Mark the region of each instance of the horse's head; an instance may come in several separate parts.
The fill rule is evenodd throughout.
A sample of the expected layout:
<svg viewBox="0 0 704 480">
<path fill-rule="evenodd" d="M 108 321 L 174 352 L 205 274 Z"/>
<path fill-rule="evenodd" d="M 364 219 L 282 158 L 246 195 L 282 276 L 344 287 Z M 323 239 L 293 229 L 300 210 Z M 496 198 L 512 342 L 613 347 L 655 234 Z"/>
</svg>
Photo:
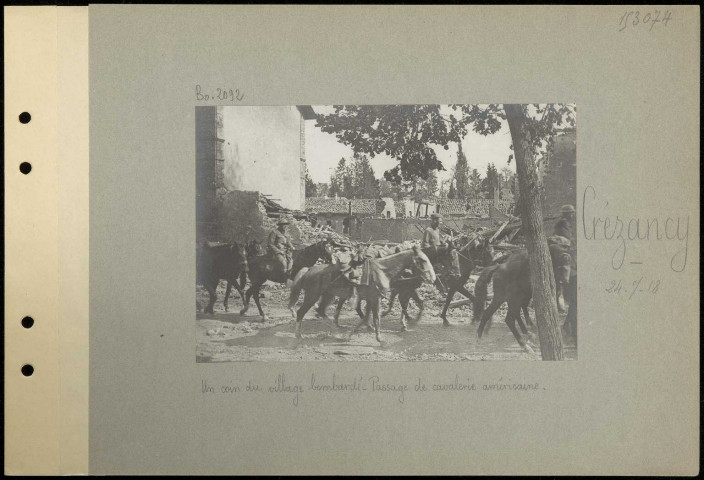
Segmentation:
<svg viewBox="0 0 704 480">
<path fill-rule="evenodd" d="M 488 239 L 483 239 L 480 237 L 476 237 L 470 246 L 470 254 L 472 259 L 478 264 L 485 267 L 491 265 L 494 261 L 495 252 Z"/>
<path fill-rule="evenodd" d="M 413 255 L 413 270 L 419 274 L 424 282 L 432 284 L 436 282 L 436 275 L 433 266 L 429 259 L 416 244 L 412 249 Z"/>
<path fill-rule="evenodd" d="M 550 245 L 550 251 L 553 265 L 553 269 L 556 282 L 565 284 L 569 283 L 572 266 L 572 256 L 568 248 L 560 245 Z"/>
<path fill-rule="evenodd" d="M 246 252 L 246 256 L 252 257 L 255 256 L 259 256 L 264 253 L 263 248 L 261 242 L 253 239 L 247 244 L 245 248 Z"/>
<path fill-rule="evenodd" d="M 334 245 L 332 239 L 329 238 L 318 242 L 317 241 L 316 248 L 318 254 L 318 258 L 322 258 L 325 263 L 332 263 L 334 250 Z"/>
<path fill-rule="evenodd" d="M 230 247 L 231 251 L 232 254 L 235 259 L 240 260 L 246 259 L 246 252 L 245 245 L 237 242 L 233 242 Z"/>
</svg>

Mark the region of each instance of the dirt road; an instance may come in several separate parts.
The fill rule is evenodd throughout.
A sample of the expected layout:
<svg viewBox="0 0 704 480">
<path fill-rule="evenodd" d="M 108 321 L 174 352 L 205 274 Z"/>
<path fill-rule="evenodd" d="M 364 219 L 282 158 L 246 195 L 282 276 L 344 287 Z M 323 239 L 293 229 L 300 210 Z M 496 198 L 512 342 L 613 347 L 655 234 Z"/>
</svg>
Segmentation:
<svg viewBox="0 0 704 480">
<path fill-rule="evenodd" d="M 433 287 L 426 286 L 420 291 L 426 306 L 422 320 L 405 332 L 401 332 L 400 309 L 397 302 L 391 314 L 381 320 L 382 345 L 376 341 L 374 333 L 362 328 L 350 338 L 350 331 L 360 320 L 349 304 L 342 311 L 339 330 L 332 321 L 318 319 L 312 310 L 305 316 L 302 328 L 303 339 L 299 341 L 294 336 L 295 321 L 286 307 L 289 289 L 278 285 L 266 285 L 261 303 L 269 318 L 263 323 L 253 302 L 247 316 L 238 315 L 243 303 L 236 291 L 229 301 L 229 312 L 225 312 L 222 304 L 224 285 L 219 290 L 214 315 L 197 314 L 196 324 L 197 362 L 257 361 L 415 361 L 486 360 L 540 360 L 537 331 L 533 330 L 536 339 L 531 341 L 535 354 L 526 353 L 517 343 L 504 321 L 506 310 L 501 309 L 495 313 L 491 328 L 480 341 L 477 337 L 477 324 L 471 324 L 471 307 L 459 307 L 448 312 L 448 319 L 454 326 L 443 327 L 440 315 L 442 298 Z M 576 359 L 576 350 L 572 341 L 566 338 L 565 354 L 568 359 Z M 199 290 L 197 296 L 202 305 L 207 304 L 207 294 Z M 418 311 L 413 303 L 409 313 L 414 317 Z M 535 315 L 531 308 L 531 319 Z M 329 315 L 334 315 L 331 307 Z"/>
</svg>

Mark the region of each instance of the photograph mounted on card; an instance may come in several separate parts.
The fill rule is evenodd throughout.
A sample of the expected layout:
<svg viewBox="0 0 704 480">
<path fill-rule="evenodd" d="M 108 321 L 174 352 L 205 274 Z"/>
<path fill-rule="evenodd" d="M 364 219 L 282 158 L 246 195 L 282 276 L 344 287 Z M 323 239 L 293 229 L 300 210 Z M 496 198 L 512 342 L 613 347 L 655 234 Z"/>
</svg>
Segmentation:
<svg viewBox="0 0 704 480">
<path fill-rule="evenodd" d="M 535 314 L 526 239 L 520 216 L 521 196 L 509 126 L 503 105 L 196 106 L 196 180 L 197 362 L 272 360 L 283 361 L 444 361 L 505 359 L 540 360 Z M 564 356 L 577 359 L 577 284 L 575 218 L 577 165 L 575 105 L 537 104 L 517 107 L 523 121 L 536 134 L 528 151 L 529 175 L 523 181 L 540 196 L 543 233 L 547 238 L 559 325 L 544 325 L 544 330 L 562 328 L 567 335 Z M 494 312 L 506 319 L 488 334 Z M 256 304 L 258 315 L 249 313 L 250 303 Z M 410 315 L 409 302 L 413 299 L 416 312 Z M 232 300 L 242 301 L 242 308 L 232 307 Z M 465 298 L 453 303 L 456 294 Z"/>
</svg>

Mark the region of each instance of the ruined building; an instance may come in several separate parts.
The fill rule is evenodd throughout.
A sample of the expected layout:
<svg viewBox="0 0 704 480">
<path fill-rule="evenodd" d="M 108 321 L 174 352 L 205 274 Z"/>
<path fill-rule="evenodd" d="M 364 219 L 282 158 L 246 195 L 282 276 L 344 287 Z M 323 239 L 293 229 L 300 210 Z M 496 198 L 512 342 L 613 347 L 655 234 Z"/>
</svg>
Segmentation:
<svg viewBox="0 0 704 480">
<path fill-rule="evenodd" d="M 224 232 L 244 230 L 252 225 L 222 225 L 233 218 L 232 212 L 223 212 L 222 208 L 236 208 L 230 192 L 258 192 L 271 198 L 287 209 L 302 211 L 305 207 L 305 121 L 314 119 L 314 112 L 311 106 L 198 106 L 196 110 L 196 217 L 198 238 L 223 240 Z"/>
</svg>

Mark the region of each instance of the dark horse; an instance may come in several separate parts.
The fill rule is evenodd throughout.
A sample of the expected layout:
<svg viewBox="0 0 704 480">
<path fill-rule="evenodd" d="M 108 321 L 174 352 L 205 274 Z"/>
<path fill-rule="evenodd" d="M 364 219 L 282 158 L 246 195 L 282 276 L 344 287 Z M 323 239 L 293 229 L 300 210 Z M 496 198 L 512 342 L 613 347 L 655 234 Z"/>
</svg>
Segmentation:
<svg viewBox="0 0 704 480">
<path fill-rule="evenodd" d="M 508 302 L 508 310 L 505 322 L 522 348 L 529 352 L 533 351 L 524 341 L 516 328 L 515 324 L 517 320 L 524 335 L 529 334 L 520 317 L 520 312 L 522 308 L 530 324 L 529 318 L 527 314 L 527 307 L 532 295 L 532 287 L 530 283 L 529 258 L 526 251 L 521 251 L 510 255 L 504 263 L 485 268 L 475 286 L 474 318 L 480 320 L 477 337 L 481 338 L 483 332 L 495 312 L 504 302 Z M 572 258 L 569 249 L 560 245 L 554 244 L 549 246 L 554 275 L 556 282 L 569 283 Z M 484 310 L 488 283 L 493 280 L 493 299 L 489 306 Z"/>
<path fill-rule="evenodd" d="M 436 279 L 435 272 L 429 259 L 418 247 L 380 258 L 365 260 L 365 266 L 370 283 L 356 286 L 360 301 L 366 301 L 366 316 L 350 333 L 350 338 L 365 320 L 369 322 L 370 316 L 373 316 L 375 332 L 377 341 L 381 343 L 380 334 L 379 305 L 381 296 L 390 289 L 391 282 L 404 270 L 409 268 L 422 277 L 427 283 L 434 283 Z M 352 285 L 342 274 L 339 263 L 322 268 L 314 268 L 310 269 L 298 279 L 298 288 L 305 291 L 303 303 L 297 312 L 296 337 L 300 339 L 301 335 L 300 331 L 302 320 L 309 309 L 319 300 L 322 312 L 336 297 L 340 297 L 342 303 L 351 296 L 353 289 Z"/>
<path fill-rule="evenodd" d="M 216 290 L 221 279 L 227 280 L 227 288 L 224 303 L 225 310 L 228 310 L 227 301 L 233 284 L 244 300 L 244 291 L 248 265 L 244 246 L 237 243 L 216 245 L 212 246 L 206 243 L 198 250 L 196 264 L 197 284 L 204 286 L 210 295 L 209 303 L 205 309 L 205 313 L 213 314 L 213 307 L 217 298 Z"/>
<path fill-rule="evenodd" d="M 445 276 L 447 293 L 443 309 L 440 316 L 443 320 L 443 326 L 451 326 L 446 317 L 447 311 L 454 295 L 458 292 L 473 301 L 474 297 L 465 287 L 471 273 L 478 266 L 485 266 L 492 263 L 493 251 L 487 240 L 483 240 L 476 236 L 457 251 L 459 267 L 459 276 L 455 275 Z M 416 290 L 421 285 L 416 281 L 401 279 L 397 285 L 395 290 L 399 297 L 402 307 L 402 323 L 404 317 L 408 318 L 407 307 L 411 297 L 418 304 L 420 311 L 415 321 L 419 320 L 423 310 L 423 302 Z M 434 266 L 447 262 L 454 245 L 448 245 L 444 256 L 442 246 L 437 255 L 429 255 Z M 387 311 L 383 315 L 388 314 L 392 307 L 395 296 L 392 292 Z M 433 249 L 424 249 L 425 252 Z"/>
<path fill-rule="evenodd" d="M 332 247 L 330 241 L 326 239 L 306 247 L 293 251 L 293 265 L 291 270 L 288 274 L 282 270 L 277 261 L 268 254 L 249 257 L 248 262 L 251 286 L 246 291 L 244 307 L 240 312 L 242 316 L 248 311 L 250 299 L 253 295 L 259 312 L 263 320 L 267 318 L 261 306 L 259 298 L 260 288 L 267 280 L 286 284 L 288 280 L 293 278 L 302 268 L 311 267 L 321 258 L 328 263 L 332 260 Z"/>
</svg>

